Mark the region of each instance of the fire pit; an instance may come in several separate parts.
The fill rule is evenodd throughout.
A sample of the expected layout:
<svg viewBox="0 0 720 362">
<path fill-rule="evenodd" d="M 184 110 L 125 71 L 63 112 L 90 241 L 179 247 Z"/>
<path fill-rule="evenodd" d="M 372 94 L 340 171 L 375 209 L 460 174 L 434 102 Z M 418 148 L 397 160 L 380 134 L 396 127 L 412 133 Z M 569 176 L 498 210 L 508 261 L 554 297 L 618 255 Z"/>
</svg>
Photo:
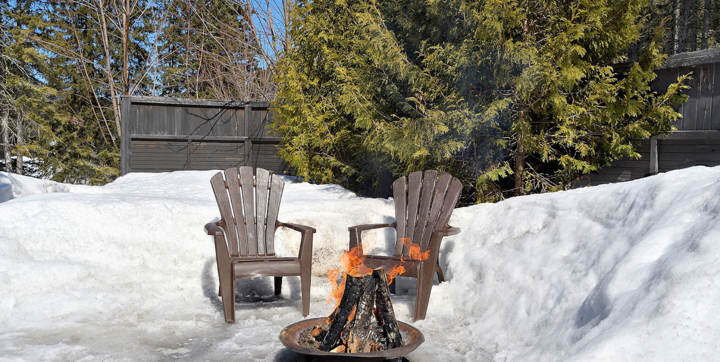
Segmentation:
<svg viewBox="0 0 720 362">
<path fill-rule="evenodd" d="M 281 331 L 280 338 L 281 342 L 289 349 L 298 354 L 310 357 L 309 360 L 358 359 L 373 359 L 377 360 L 399 358 L 406 356 L 424 342 L 423 334 L 417 329 L 403 322 L 398 322 L 398 326 L 403 339 L 403 345 L 382 351 L 359 353 L 340 353 L 323 351 L 305 346 L 300 344 L 301 335 L 307 333 L 317 326 L 321 326 L 328 327 L 326 318 L 315 318 L 297 322 L 286 327 Z"/>
<path fill-rule="evenodd" d="M 341 260 L 345 267 L 341 284 L 336 282 L 341 270 L 332 270 L 327 273 L 333 289 L 328 300 L 335 299 L 335 307 L 332 313 L 326 318 L 311 319 L 295 323 L 287 327 L 281 332 L 280 339 L 287 348 L 302 355 L 312 356 L 316 359 L 389 359 L 403 357 L 418 347 L 424 340 L 422 333 L 410 325 L 397 321 L 390 297 L 388 286 L 395 276 L 405 272 L 403 265 L 396 265 L 387 273 L 381 268 L 371 269 L 364 264 L 364 256 L 359 248 L 355 247 L 343 253 Z M 413 244 L 418 250 L 420 246 Z"/>
</svg>

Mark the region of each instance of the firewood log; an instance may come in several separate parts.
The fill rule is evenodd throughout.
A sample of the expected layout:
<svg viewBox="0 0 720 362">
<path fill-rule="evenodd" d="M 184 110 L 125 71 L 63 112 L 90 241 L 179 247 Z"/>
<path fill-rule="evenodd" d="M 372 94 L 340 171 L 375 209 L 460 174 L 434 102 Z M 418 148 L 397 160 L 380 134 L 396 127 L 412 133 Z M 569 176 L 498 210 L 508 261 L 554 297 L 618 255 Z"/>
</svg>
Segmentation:
<svg viewBox="0 0 720 362">
<path fill-rule="evenodd" d="M 348 321 L 348 318 L 351 312 L 356 305 L 366 284 L 368 283 L 369 278 L 355 277 L 346 274 L 345 291 L 336 312 L 333 313 L 333 318 L 327 333 L 320 347 L 321 350 L 328 351 L 334 348 L 339 342 L 340 335 Z"/>
<path fill-rule="evenodd" d="M 399 329 L 390 298 L 390 293 L 388 288 L 385 274 L 382 268 L 373 270 L 373 277 L 376 281 L 376 296 L 375 301 L 378 320 L 379 323 L 382 327 L 388 344 L 387 348 L 393 348 L 402 346 L 402 337 Z"/>
</svg>

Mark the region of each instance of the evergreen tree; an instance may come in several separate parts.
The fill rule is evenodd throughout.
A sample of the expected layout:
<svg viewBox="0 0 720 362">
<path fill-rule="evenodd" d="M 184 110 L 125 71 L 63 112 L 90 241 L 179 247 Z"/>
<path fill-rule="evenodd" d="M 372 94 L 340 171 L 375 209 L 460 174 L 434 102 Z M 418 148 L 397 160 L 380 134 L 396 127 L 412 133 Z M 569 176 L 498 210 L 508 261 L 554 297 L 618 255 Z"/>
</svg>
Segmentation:
<svg viewBox="0 0 720 362">
<path fill-rule="evenodd" d="M 2 70 L 2 84 L 0 88 L 0 102 L 4 111 L 5 127 L 2 131 L 10 136 L 8 140 L 11 145 L 7 148 L 16 158 L 15 172 L 23 173 L 22 156 L 32 156 L 31 150 L 41 138 L 44 120 L 56 117 L 58 110 L 55 103 L 57 92 L 39 79 L 48 69 L 48 57 L 39 50 L 33 38 L 35 28 L 45 25 L 41 15 L 35 11 L 29 3 L 16 2 L 14 8 L 7 4 L 0 6 L 0 18 L 2 18 L 2 41 L 0 41 L 0 66 Z M 5 162 L 6 171 L 12 171 L 11 163 Z"/>
<path fill-rule="evenodd" d="M 468 199 L 473 192 L 480 200 L 501 198 L 509 192 L 517 194 L 561 189 L 579 176 L 621 157 L 638 156 L 633 141 L 671 130 L 671 122 L 679 116 L 670 106 L 678 99 L 679 83 L 658 94 L 649 89 L 656 68 L 664 59 L 655 36 L 640 52 L 637 60 L 628 64 L 628 51 L 648 31 L 643 0 L 608 1 L 497 1 L 350 1 L 311 1 L 301 3 L 296 9 L 292 38 L 295 44 L 280 63 L 278 119 L 274 127 L 284 137 L 282 154 L 300 175 L 316 181 L 343 183 L 358 188 L 371 186 L 379 169 L 366 167 L 368 150 L 394 175 L 425 168 L 446 169 L 463 178 Z"/>
</svg>

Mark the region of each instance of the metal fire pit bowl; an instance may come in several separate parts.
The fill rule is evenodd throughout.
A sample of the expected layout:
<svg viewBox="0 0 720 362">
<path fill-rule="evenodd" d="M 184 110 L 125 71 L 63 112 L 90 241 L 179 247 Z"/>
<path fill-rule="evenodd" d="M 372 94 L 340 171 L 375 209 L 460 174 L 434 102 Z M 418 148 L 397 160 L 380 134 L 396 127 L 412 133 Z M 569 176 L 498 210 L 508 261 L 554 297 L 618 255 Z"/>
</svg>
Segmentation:
<svg viewBox="0 0 720 362">
<path fill-rule="evenodd" d="M 403 339 L 403 346 L 375 352 L 355 353 L 336 353 L 326 352 L 300 345 L 298 341 L 301 333 L 316 326 L 327 326 L 326 318 L 314 318 L 297 322 L 286 327 L 282 330 L 279 337 L 281 342 L 289 349 L 297 354 L 304 355 L 312 358 L 309 360 L 373 360 L 394 359 L 404 357 L 415 349 L 424 342 L 424 336 L 419 330 L 403 322 L 398 321 L 398 325 Z"/>
</svg>

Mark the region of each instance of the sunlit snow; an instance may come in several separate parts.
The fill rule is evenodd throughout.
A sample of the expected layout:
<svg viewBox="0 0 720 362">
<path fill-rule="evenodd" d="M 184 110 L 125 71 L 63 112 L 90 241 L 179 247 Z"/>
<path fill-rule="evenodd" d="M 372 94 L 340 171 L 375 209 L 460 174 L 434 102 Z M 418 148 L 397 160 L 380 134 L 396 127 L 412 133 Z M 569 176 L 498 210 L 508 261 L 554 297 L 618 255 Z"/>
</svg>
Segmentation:
<svg viewBox="0 0 720 362">
<path fill-rule="evenodd" d="M 694 167 L 633 181 L 541 195 L 512 198 L 507 201 L 455 209 L 450 223 L 463 231 L 443 242 L 440 262 L 449 281 L 433 287 L 427 320 L 412 323 L 425 334 L 425 343 L 407 357 L 412 361 L 462 360 L 557 361 L 715 360 L 720 348 L 720 168 Z M 287 278 L 281 298 L 273 297 L 271 277 L 237 281 L 236 324 L 225 324 L 217 294 L 217 279 L 213 244 L 202 226 L 219 215 L 209 184 L 213 171 L 187 171 L 156 174 L 129 174 L 103 187 L 65 185 L 0 172 L 0 195 L 9 201 L 0 203 L 0 359 L 17 360 L 293 360 L 295 355 L 284 349 L 277 336 L 283 327 L 302 318 L 298 277 Z M 336 185 L 313 185 L 287 181 L 278 219 L 315 226 L 311 317 L 326 316 L 332 307 L 325 302 L 330 287 L 323 273 L 338 266 L 338 256 L 347 246 L 349 225 L 392 221 L 393 200 L 361 198 Z M 394 304 L 399 319 L 410 322 L 415 280 L 402 278 Z M 295 255 L 299 248 L 299 234 L 279 228 L 275 244 L 280 255 Z M 366 232 L 373 253 L 388 252 L 393 235 L 389 230 Z"/>
</svg>

